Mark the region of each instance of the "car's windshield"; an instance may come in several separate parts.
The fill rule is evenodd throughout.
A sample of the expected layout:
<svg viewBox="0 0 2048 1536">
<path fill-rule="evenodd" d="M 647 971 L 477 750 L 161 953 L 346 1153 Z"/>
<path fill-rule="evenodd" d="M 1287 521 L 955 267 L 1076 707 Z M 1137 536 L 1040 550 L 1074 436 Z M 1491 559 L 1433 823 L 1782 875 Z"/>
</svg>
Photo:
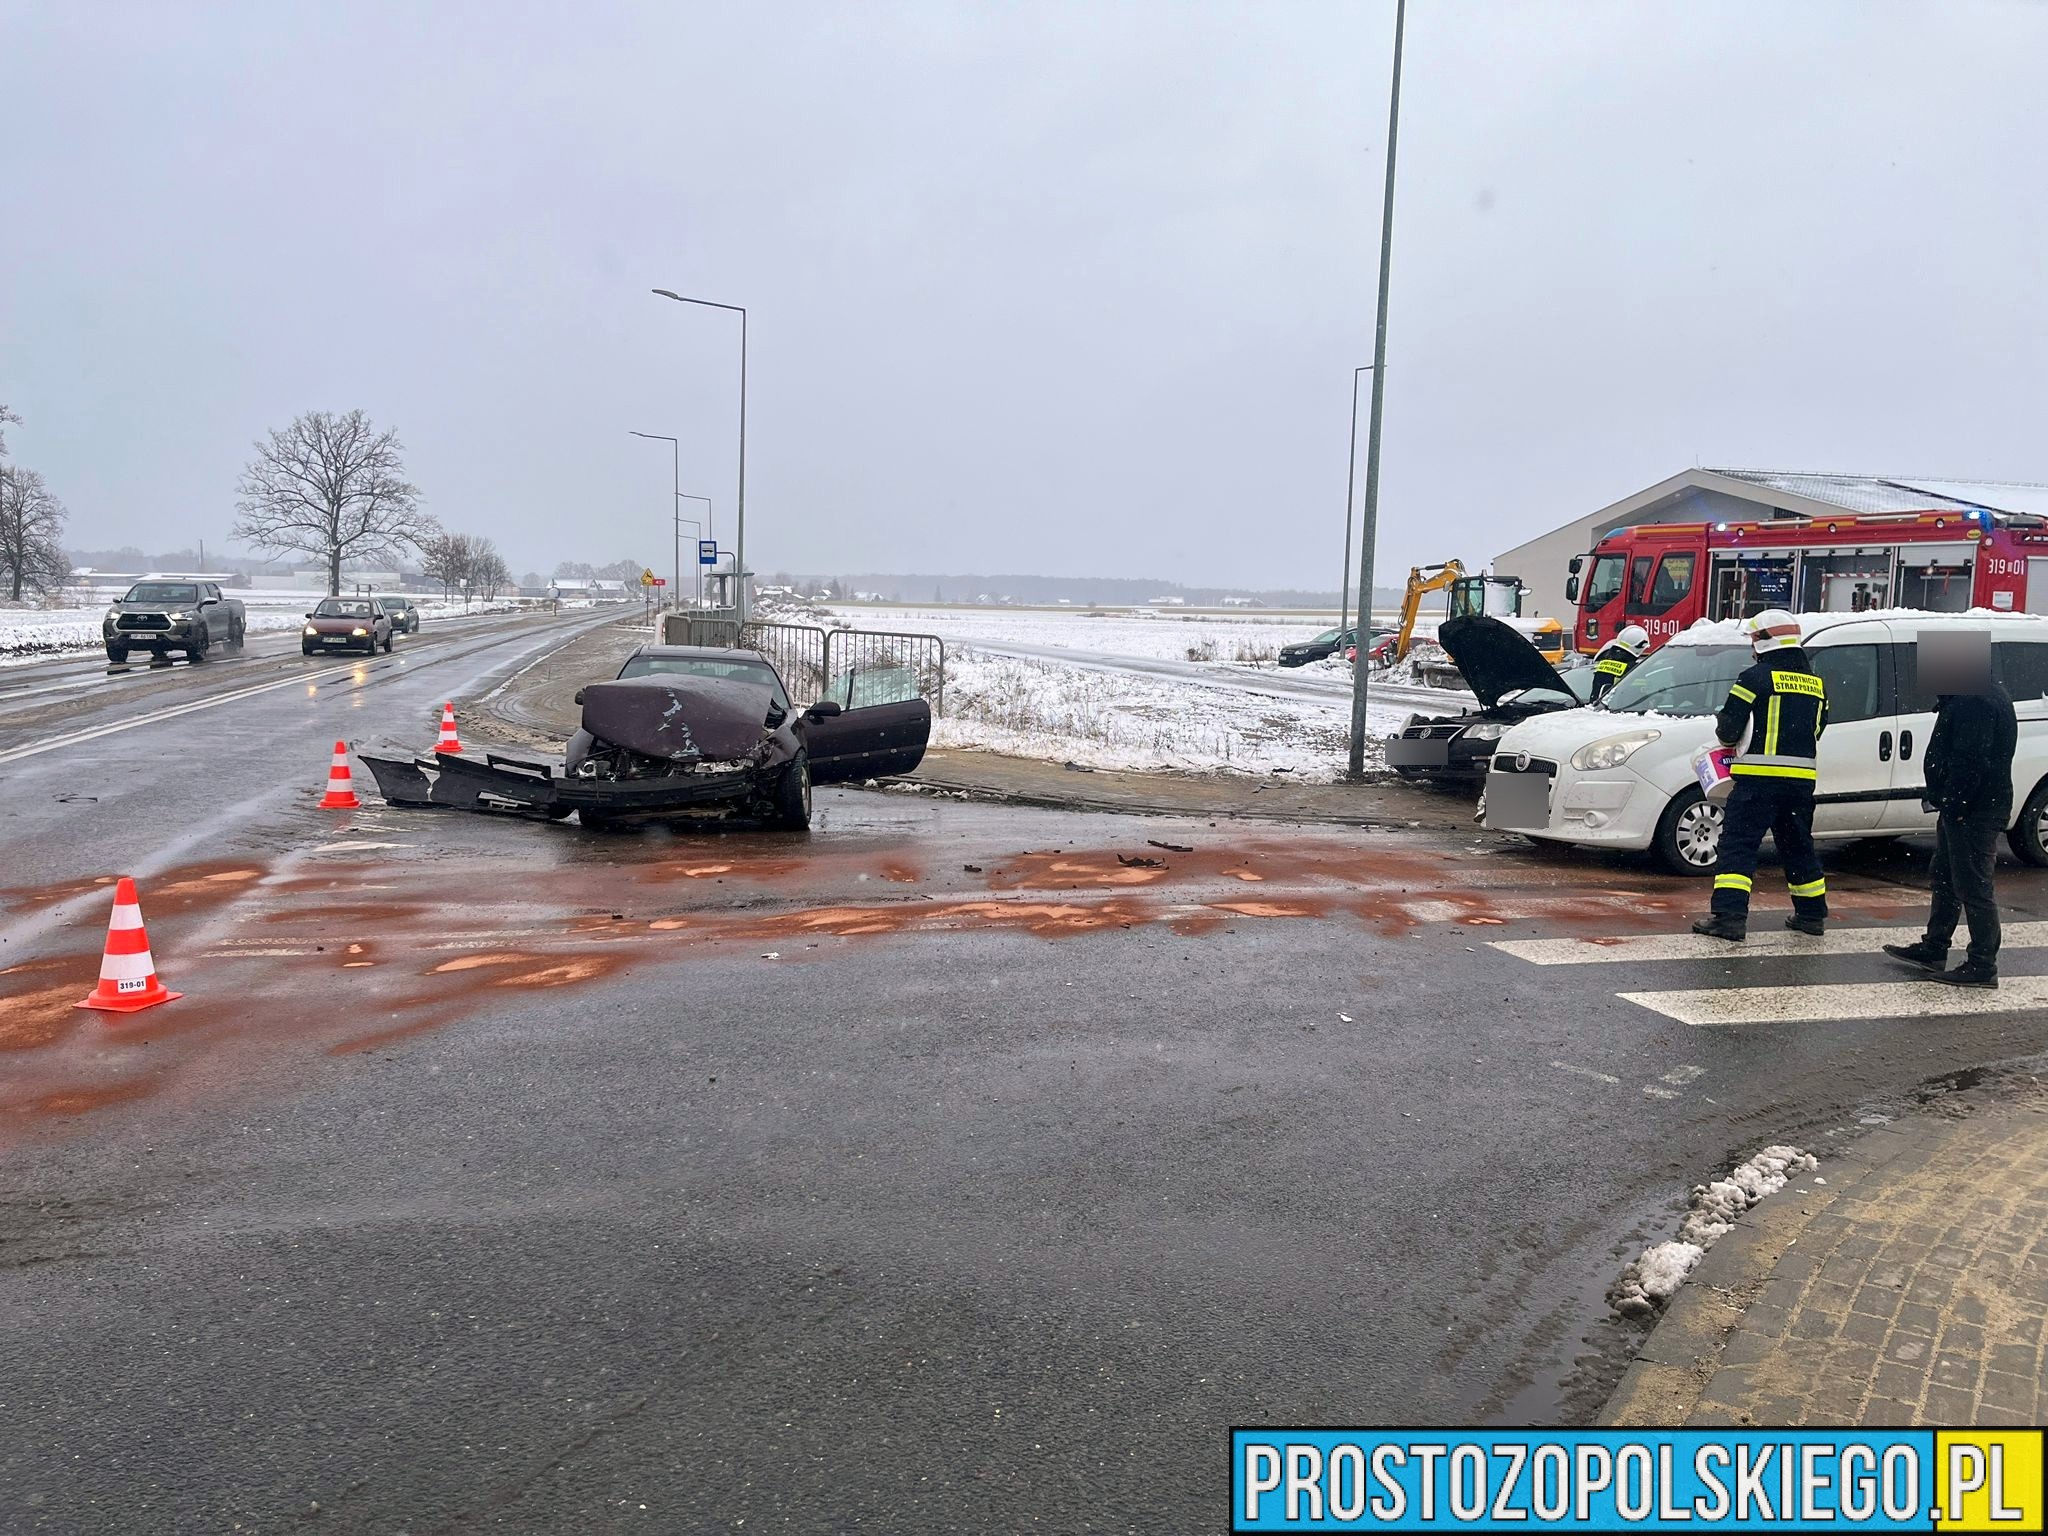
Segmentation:
<svg viewBox="0 0 2048 1536">
<path fill-rule="evenodd" d="M 675 675 L 737 680 L 765 685 L 771 689 L 778 706 L 786 710 L 791 706 L 774 669 L 762 661 L 740 658 L 643 656 L 631 657 L 619 673 L 620 679 L 653 675 Z"/>
<path fill-rule="evenodd" d="M 141 582 L 131 587 L 124 601 L 139 603 L 191 604 L 198 601 L 199 594 L 197 585 L 193 583 L 161 582 Z"/>
<path fill-rule="evenodd" d="M 1319 634 L 1307 643 L 1312 644 L 1324 644 L 1333 643 L 1338 640 L 1340 632 L 1335 629 L 1330 629 Z"/>
<path fill-rule="evenodd" d="M 1747 646 L 1719 646 L 1671 645 L 1656 652 L 1627 675 L 1605 697 L 1599 706 L 1614 712 L 1638 713 L 1657 712 L 1679 715 L 1706 715 L 1716 712 L 1726 700 L 1729 689 L 1754 658 Z"/>
<path fill-rule="evenodd" d="M 353 618 L 362 619 L 371 617 L 371 604 L 366 601 L 328 599 L 321 602 L 315 610 L 315 616 L 329 618 Z"/>
</svg>

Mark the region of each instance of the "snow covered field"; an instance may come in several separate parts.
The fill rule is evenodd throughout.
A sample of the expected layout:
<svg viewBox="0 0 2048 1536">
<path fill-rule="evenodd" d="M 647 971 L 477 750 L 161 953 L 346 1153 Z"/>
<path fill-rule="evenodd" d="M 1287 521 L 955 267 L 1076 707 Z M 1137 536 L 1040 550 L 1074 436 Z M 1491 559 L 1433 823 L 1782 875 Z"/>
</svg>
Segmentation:
<svg viewBox="0 0 2048 1536">
<path fill-rule="evenodd" d="M 1271 616 L 1181 615 L 895 607 L 847 606 L 832 610 L 824 622 L 941 635 L 948 647 L 945 713 L 934 727 L 934 746 L 978 749 L 1107 769 L 1288 774 L 1307 780 L 1332 780 L 1344 767 L 1349 717 L 1348 668 L 1338 664 L 1280 673 L 1271 660 L 1280 644 L 1311 636 L 1329 625 L 1312 617 L 1289 621 Z M 1199 666 L 1186 676 L 1112 670 L 1103 663 L 1119 658 Z M 1373 705 L 1369 723 L 1374 738 L 1394 731 L 1408 718 L 1409 705 Z M 1303 696 L 1278 697 L 1254 688 L 1276 676 L 1330 684 L 1327 695 L 1312 685 Z M 1073 650 L 1077 660 L 997 654 L 1004 645 Z M 1369 764 L 1381 765 L 1376 739 L 1368 743 Z"/>
<path fill-rule="evenodd" d="M 124 592 L 126 587 L 93 592 L 87 604 L 55 608 L 0 607 L 0 663 L 98 650 L 102 645 L 102 620 L 107 606 Z M 303 616 L 323 594 L 294 591 L 256 589 L 231 593 L 246 604 L 248 634 L 296 630 L 303 622 Z M 466 610 L 460 602 L 444 602 L 438 598 L 419 598 L 418 603 L 425 621 L 461 616 Z M 501 601 L 494 603 L 473 602 L 466 611 L 472 613 L 506 611 L 519 606 L 516 602 Z"/>
</svg>

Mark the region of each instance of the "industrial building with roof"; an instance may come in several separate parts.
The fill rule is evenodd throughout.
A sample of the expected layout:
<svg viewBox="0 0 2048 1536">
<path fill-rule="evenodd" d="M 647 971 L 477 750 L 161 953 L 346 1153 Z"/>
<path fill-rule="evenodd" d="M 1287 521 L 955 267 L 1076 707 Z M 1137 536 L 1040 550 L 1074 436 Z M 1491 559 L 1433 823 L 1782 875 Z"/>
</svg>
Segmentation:
<svg viewBox="0 0 2048 1536">
<path fill-rule="evenodd" d="M 1824 517 L 1837 514 L 1981 509 L 1999 516 L 2048 517 L 2048 484 L 1703 468 L 1688 470 L 1497 555 L 1492 568 L 1499 575 L 1520 577 L 1526 584 L 1525 614 L 1568 619 L 1574 610 L 1564 595 L 1571 557 L 1588 553 L 1601 538 L 1618 527 L 1648 523 L 1765 521 L 1778 516 Z"/>
</svg>

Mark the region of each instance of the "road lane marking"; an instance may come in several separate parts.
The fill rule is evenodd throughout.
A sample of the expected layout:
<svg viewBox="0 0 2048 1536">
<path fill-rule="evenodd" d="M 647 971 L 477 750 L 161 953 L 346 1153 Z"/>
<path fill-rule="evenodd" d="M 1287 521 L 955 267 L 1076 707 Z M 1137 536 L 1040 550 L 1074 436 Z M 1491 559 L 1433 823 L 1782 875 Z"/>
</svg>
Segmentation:
<svg viewBox="0 0 2048 1536">
<path fill-rule="evenodd" d="M 313 672 L 294 672 L 271 681 L 152 711 L 146 714 L 0 752 L 0 766 L 201 711 L 212 709 L 284 688 L 316 685 L 322 682 L 351 675 L 377 658 L 366 657 L 346 665 Z M 404 657 L 384 656 L 385 665 L 366 675 L 382 676 L 404 670 Z M 544 644 L 565 630 L 572 639 L 578 632 L 574 625 L 550 626 L 535 643 Z M 463 659 L 475 651 L 430 656 L 425 659 L 436 662 Z M 499 643 L 501 637 L 483 639 L 481 650 Z M 459 636 L 441 644 L 456 645 L 473 637 Z"/>
<path fill-rule="evenodd" d="M 1731 944 L 1692 933 L 1592 939 L 1582 938 L 1491 941 L 1489 947 L 1531 963 L 1544 966 L 1710 959 L 1729 959 L 1873 954 L 1885 943 L 1910 943 L 1921 939 L 1924 929 L 1917 925 L 1910 927 L 1871 927 L 1835 928 L 1819 938 L 1778 929 L 1752 934 L 1745 944 Z M 2048 948 L 2048 921 L 2007 924 L 2003 929 L 2005 948 Z"/>
<path fill-rule="evenodd" d="M 1961 989 L 1930 981 L 1762 987 L 1728 987 L 1692 990 L 1623 992 L 1617 997 L 1686 1025 L 1703 1026 L 1862 1021 L 1990 1015 L 2036 1011 L 2048 1005 L 2048 976 L 2006 978 L 1997 990 Z"/>
<path fill-rule="evenodd" d="M 1618 1085 L 1621 1080 L 1616 1076 L 1561 1061 L 1553 1060 L 1549 1064 L 1555 1069 L 1610 1085 Z"/>
</svg>

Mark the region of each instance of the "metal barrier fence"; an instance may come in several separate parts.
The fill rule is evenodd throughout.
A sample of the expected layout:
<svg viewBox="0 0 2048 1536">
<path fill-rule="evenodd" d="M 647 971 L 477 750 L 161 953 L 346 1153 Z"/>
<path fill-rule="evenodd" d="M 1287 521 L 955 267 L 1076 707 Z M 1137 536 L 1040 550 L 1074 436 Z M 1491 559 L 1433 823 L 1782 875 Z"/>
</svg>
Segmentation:
<svg viewBox="0 0 2048 1536">
<path fill-rule="evenodd" d="M 722 613 L 669 613 L 662 616 L 661 643 L 722 648 L 742 647 L 761 651 L 773 662 L 797 702 L 832 699 L 849 709 L 919 697 L 927 698 L 935 715 L 944 715 L 945 647 L 941 637 L 916 633 L 834 629 L 752 620 L 741 626 L 728 610 Z"/>
<path fill-rule="evenodd" d="M 848 709 L 922 696 L 930 702 L 934 716 L 944 715 L 945 652 L 943 639 L 929 634 L 835 629 L 826 635 L 824 664 L 830 690 L 822 696 L 835 699 Z"/>
<path fill-rule="evenodd" d="M 819 627 L 750 620 L 740 631 L 740 645 L 760 651 L 775 665 L 794 701 L 809 702 L 825 697 L 828 677 L 827 654 L 829 643 L 826 631 Z"/>
</svg>

